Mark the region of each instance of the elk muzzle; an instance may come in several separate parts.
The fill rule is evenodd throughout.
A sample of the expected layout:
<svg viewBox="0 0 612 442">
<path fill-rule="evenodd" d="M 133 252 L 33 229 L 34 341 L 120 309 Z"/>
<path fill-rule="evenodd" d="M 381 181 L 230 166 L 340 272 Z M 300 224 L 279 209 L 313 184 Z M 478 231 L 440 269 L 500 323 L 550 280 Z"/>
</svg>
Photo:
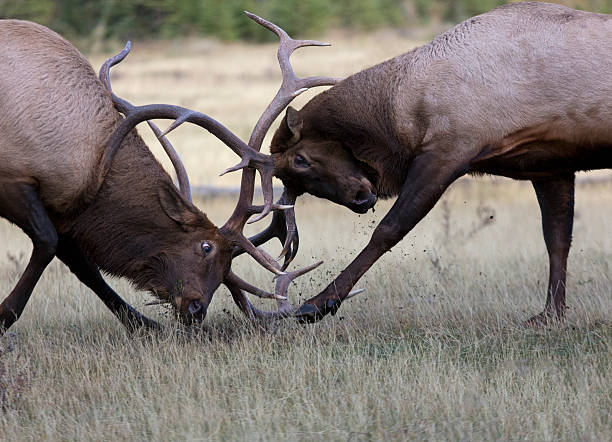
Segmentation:
<svg viewBox="0 0 612 442">
<path fill-rule="evenodd" d="M 360 191 L 355 198 L 352 203 L 350 207 L 354 212 L 359 213 L 365 213 L 371 208 L 373 208 L 377 201 L 377 196 L 371 192 L 367 193 Z"/>
<path fill-rule="evenodd" d="M 187 324 L 200 323 L 205 319 L 208 307 L 213 296 L 208 297 L 204 297 L 198 294 L 194 294 L 194 296 L 180 296 L 175 298 L 175 305 L 178 315 L 183 322 Z"/>
<path fill-rule="evenodd" d="M 357 213 L 366 213 L 369 209 L 373 208 L 376 203 L 378 198 L 376 194 L 373 190 L 372 184 L 365 178 L 361 178 L 359 181 L 359 190 L 355 193 L 354 197 L 350 203 L 346 206 Z"/>
</svg>

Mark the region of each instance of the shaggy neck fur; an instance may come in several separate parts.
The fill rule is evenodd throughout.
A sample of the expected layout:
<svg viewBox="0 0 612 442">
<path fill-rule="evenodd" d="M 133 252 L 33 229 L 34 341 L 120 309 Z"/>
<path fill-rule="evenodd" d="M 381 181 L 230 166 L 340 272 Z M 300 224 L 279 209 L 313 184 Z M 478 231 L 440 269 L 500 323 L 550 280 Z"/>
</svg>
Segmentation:
<svg viewBox="0 0 612 442">
<path fill-rule="evenodd" d="M 166 292 L 180 279 L 172 265 L 174 253 L 178 254 L 187 234 L 184 227 L 168 217 L 160 205 L 159 190 L 164 187 L 178 194 L 170 178 L 138 135 L 133 130 L 125 139 L 98 193 L 91 204 L 71 223 L 66 233 L 77 240 L 83 251 L 104 271 L 110 274 L 130 279 L 141 289 Z M 189 227 L 207 230 L 217 229 L 206 216 L 192 205 L 197 222 Z"/>
<path fill-rule="evenodd" d="M 303 137 L 307 137 L 336 140 L 352 153 L 354 157 L 366 166 L 364 169 L 368 172 L 374 171 L 376 189 L 380 198 L 390 197 L 398 194 L 404 181 L 407 167 L 410 161 L 409 151 L 401 145 L 393 125 L 392 102 L 394 93 L 392 72 L 387 62 L 358 73 L 346 79 L 332 88 L 320 94 L 308 103 L 300 112 L 304 122 Z"/>
</svg>

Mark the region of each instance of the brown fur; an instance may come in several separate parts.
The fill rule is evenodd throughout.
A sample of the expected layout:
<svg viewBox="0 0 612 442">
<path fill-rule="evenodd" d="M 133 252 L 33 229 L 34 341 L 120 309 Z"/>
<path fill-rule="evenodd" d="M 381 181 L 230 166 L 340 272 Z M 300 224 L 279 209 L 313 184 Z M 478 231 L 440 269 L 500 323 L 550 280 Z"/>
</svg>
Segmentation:
<svg viewBox="0 0 612 442">
<path fill-rule="evenodd" d="M 298 114 L 284 119 L 271 144 L 278 176 L 297 193 L 307 192 L 330 199 L 359 212 L 369 209 L 378 197 L 400 196 L 375 232 L 369 245 L 325 291 L 308 301 L 323 312 L 335 309 L 357 280 L 379 256 L 398 242 L 432 207 L 450 183 L 466 173 L 489 173 L 534 181 L 543 216 L 543 226 L 551 261 L 551 277 L 546 311 L 561 316 L 564 308 L 565 264 L 571 235 L 574 171 L 612 167 L 612 16 L 578 11 L 554 4 L 532 2 L 507 5 L 463 22 L 423 46 L 351 76 L 308 102 Z M 296 156 L 308 157 L 312 151 L 326 158 L 311 167 L 298 167 Z M 369 186 L 372 194 L 369 198 L 359 198 Z"/>
<path fill-rule="evenodd" d="M 128 278 L 140 289 L 148 290 L 173 303 L 185 315 L 191 301 L 201 302 L 204 314 L 214 292 L 230 268 L 232 246 L 201 211 L 181 196 L 164 170 L 135 131 L 126 137 L 103 181 L 101 159 L 110 135 L 121 120 L 109 93 L 98 79 L 89 63 L 72 45 L 51 30 L 36 24 L 17 20 L 1 20 L 0 25 L 0 102 L 3 115 L 0 121 L 0 187 L 23 198 L 23 205 L 0 201 L 0 214 L 24 229 L 36 244 L 47 244 L 42 252 L 35 250 L 32 261 L 42 273 L 46 258 L 35 260 L 35 255 L 53 256 L 57 248 L 59 257 L 119 315 L 128 314 L 135 320 L 142 320 L 96 276 L 98 268 L 110 274 Z M 25 272 L 20 283 L 0 307 L 0 328 L 6 328 L 19 316 L 29 296 L 27 287 L 36 283 L 38 272 Z M 37 218 L 33 219 L 23 207 L 39 207 Z M 210 243 L 214 248 L 207 255 L 202 248 L 203 241 Z M 84 260 L 92 263 L 84 267 L 78 263 Z"/>
</svg>

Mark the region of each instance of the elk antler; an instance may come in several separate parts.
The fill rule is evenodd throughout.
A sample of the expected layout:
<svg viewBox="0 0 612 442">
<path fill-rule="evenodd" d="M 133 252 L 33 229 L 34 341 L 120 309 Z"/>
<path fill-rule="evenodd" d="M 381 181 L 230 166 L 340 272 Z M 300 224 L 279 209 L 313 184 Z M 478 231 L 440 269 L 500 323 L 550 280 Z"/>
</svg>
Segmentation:
<svg viewBox="0 0 612 442">
<path fill-rule="evenodd" d="M 170 142 L 165 136 L 161 136 L 162 132 L 152 121 L 146 121 L 158 139 L 172 163 L 176 173 L 179 186 L 179 190 L 182 195 L 191 202 L 192 198 L 188 175 L 179 155 Z M 101 67 L 99 73 L 99 79 L 111 94 L 115 108 L 125 115 L 134 109 L 133 105 L 127 101 L 115 95 L 112 89 L 110 81 L 110 68 L 124 59 L 129 53 L 131 49 L 131 43 L 129 40 L 122 51 L 107 60 Z"/>
<path fill-rule="evenodd" d="M 254 14 L 245 11 L 246 15 L 257 23 L 275 33 L 280 39 L 277 55 L 282 75 L 282 83 L 277 93 L 260 117 L 249 139 L 249 146 L 259 152 L 266 134 L 274 121 L 292 100 L 303 92 L 312 87 L 336 84 L 340 79 L 321 77 L 298 78 L 294 73 L 289 58 L 297 48 L 308 46 L 329 46 L 329 44 L 311 40 L 294 40 L 280 27 Z M 275 214 L 269 227 L 263 232 L 249 239 L 261 244 L 274 237 L 278 237 L 284 244 L 280 257 L 291 251 L 279 271 L 284 271 L 296 255 L 299 242 L 293 206 L 281 213 Z M 255 173 L 252 169 L 244 169 L 242 173 L 241 188 L 238 203 L 233 213 L 221 229 L 223 234 L 234 239 L 241 247 L 246 240 L 252 247 L 253 244 L 243 236 L 242 231 L 252 212 L 248 209 L 252 207 Z M 236 303 L 251 317 L 269 318 L 288 315 L 295 310 L 286 299 L 277 299 L 278 312 L 266 312 L 255 309 L 244 296 L 238 286 L 230 281 L 226 281 L 226 285 L 232 294 Z M 295 278 L 317 267 L 320 263 L 289 273 L 277 273 L 275 294 L 286 297 L 289 283 Z M 259 215 L 249 222 L 256 222 L 269 214 L 272 201 L 264 192 L 264 205 Z M 295 204 L 295 197 L 286 190 L 277 204 Z M 286 231 L 283 231 L 282 214 L 285 215 Z M 234 255 L 241 254 L 239 249 Z"/>
<path fill-rule="evenodd" d="M 249 238 L 249 241 L 253 243 L 256 247 L 267 242 L 273 238 L 278 238 L 283 245 L 283 249 L 278 259 L 285 257 L 281 270 L 285 270 L 295 257 L 299 246 L 299 237 L 295 220 L 294 208 L 283 211 L 275 211 L 270 225 L 263 231 Z M 295 197 L 285 188 L 283 194 L 276 204 L 293 206 L 295 203 Z M 244 252 L 241 250 L 237 250 L 233 257 L 238 256 Z"/>
<path fill-rule="evenodd" d="M 272 157 L 259 152 L 263 140 L 272 123 L 284 108 L 298 95 L 311 87 L 337 84 L 338 79 L 322 77 L 297 78 L 288 59 L 295 49 L 306 46 L 325 46 L 329 44 L 308 40 L 293 40 L 279 27 L 247 11 L 248 16 L 258 23 L 276 33 L 280 39 L 278 57 L 283 78 L 279 91 L 258 120 L 247 145 L 219 122 L 204 114 L 178 106 L 161 104 L 134 106 L 113 94 L 115 105 L 126 117 L 111 136 L 103 160 L 104 172 L 108 169 L 125 136 L 139 123 L 153 119 L 174 119 L 173 123 L 162 133 L 155 127 L 156 134 L 161 141 L 170 132 L 185 122 L 196 124 L 212 133 L 241 157 L 241 162 L 221 174 L 243 169 L 240 194 L 236 208 L 226 223 L 221 227 L 220 232 L 237 246 L 233 256 L 247 252 L 261 265 L 276 275 L 275 294 L 270 294 L 243 281 L 231 271 L 224 282 L 230 290 L 235 301 L 244 312 L 251 317 L 269 318 L 289 316 L 295 309 L 287 301 L 287 293 L 290 281 L 317 267 L 320 263 L 289 273 L 283 272 L 295 256 L 299 243 L 293 208 L 295 197 L 285 191 L 277 203 L 273 204 L 272 180 L 274 169 Z M 279 215 L 264 232 L 252 238 L 258 245 L 273 237 L 285 240 L 281 256 L 288 254 L 282 267 L 265 251 L 257 248 L 242 232 L 249 218 L 255 214 L 259 214 L 251 223 L 261 219 L 272 211 L 286 211 L 286 233 L 279 226 Z M 254 309 L 244 294 L 243 290 L 261 297 L 276 298 L 278 305 L 278 312 L 264 312 Z M 100 77 L 111 93 L 109 74 L 110 67 L 124 59 L 130 49 L 129 43 L 121 53 L 107 61 L 101 70 Z M 264 206 L 253 206 L 255 169 L 259 170 L 264 198 Z M 171 159 L 179 157 L 167 140 L 164 147 Z M 180 170 L 184 172 L 184 168 L 179 158 L 174 164 L 178 176 Z"/>
</svg>

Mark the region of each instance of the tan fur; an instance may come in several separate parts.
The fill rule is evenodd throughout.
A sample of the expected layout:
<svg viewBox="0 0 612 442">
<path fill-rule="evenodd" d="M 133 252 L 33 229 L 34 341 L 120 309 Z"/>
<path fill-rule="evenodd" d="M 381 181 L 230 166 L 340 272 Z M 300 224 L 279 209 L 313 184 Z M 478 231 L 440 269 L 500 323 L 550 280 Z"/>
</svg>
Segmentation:
<svg viewBox="0 0 612 442">
<path fill-rule="evenodd" d="M 362 186 L 348 183 L 346 176 L 371 178 L 378 197 L 398 196 L 414 158 L 427 153 L 437 158 L 438 167 L 458 176 L 467 172 L 500 174 L 516 178 L 534 178 L 564 170 L 581 170 L 610 167 L 612 139 L 612 16 L 578 11 L 559 5 L 535 2 L 509 4 L 465 21 L 437 37 L 430 43 L 353 75 L 312 99 L 292 119 L 302 119 L 301 139 L 296 143 L 289 142 L 292 135 L 286 128 L 286 117 L 275 135 L 271 147 L 279 177 L 291 187 L 350 206 Z M 335 152 L 330 149 L 325 163 L 308 177 L 291 162 L 298 150 L 305 156 L 323 141 L 336 143 Z M 330 189 L 351 188 L 335 196 Z M 352 154 L 353 162 L 346 161 L 345 151 Z M 352 171 L 361 167 L 361 174 Z"/>
<path fill-rule="evenodd" d="M 43 203 L 51 211 L 64 212 L 77 202 L 92 197 L 100 186 L 99 173 L 100 161 L 106 142 L 119 118 L 108 93 L 98 79 L 90 64 L 71 44 L 49 29 L 34 23 L 15 20 L 0 20 L 0 136 L 0 179 L 32 181 L 37 182 Z"/>
<path fill-rule="evenodd" d="M 335 312 L 356 282 L 381 255 L 392 248 L 427 214 L 452 182 L 466 173 L 484 173 L 531 180 L 541 209 L 543 233 L 549 255 L 550 273 L 545 311 L 532 319 L 536 323 L 562 317 L 565 309 L 566 264 L 570 246 L 573 221 L 575 171 L 612 168 L 612 16 L 573 10 L 563 6 L 538 2 L 512 3 L 467 20 L 439 36 L 430 43 L 358 73 L 313 98 L 299 112 L 291 114 L 292 127 L 301 127 L 299 142 L 294 142 L 285 117 L 271 143 L 277 175 L 294 195 L 305 192 L 340 203 L 357 212 L 367 211 L 379 197 L 399 196 L 391 209 L 375 230 L 368 245 L 323 292 L 306 301 L 301 320 L 314 321 L 329 312 Z M 304 166 L 302 159 L 324 142 L 329 148 L 325 162 Z M 370 191 L 360 183 L 370 181 Z"/>
<path fill-rule="evenodd" d="M 584 144 L 611 143 L 612 136 L 612 16 L 573 10 L 559 5 L 540 3 L 523 3 L 508 5 L 466 21 L 438 37 L 429 44 L 390 61 L 394 75 L 392 82 L 397 93 L 393 94 L 394 124 L 398 133 L 407 136 L 414 129 L 406 123 L 408 115 L 414 116 L 417 103 L 423 103 L 425 115 L 440 116 L 429 125 L 422 141 L 422 145 L 434 145 L 436 140 L 452 135 L 466 141 L 465 159 L 474 155 L 486 145 L 505 153 L 527 142 L 561 140 L 569 143 Z M 515 135 L 519 133 L 532 133 L 521 144 Z"/>
</svg>

